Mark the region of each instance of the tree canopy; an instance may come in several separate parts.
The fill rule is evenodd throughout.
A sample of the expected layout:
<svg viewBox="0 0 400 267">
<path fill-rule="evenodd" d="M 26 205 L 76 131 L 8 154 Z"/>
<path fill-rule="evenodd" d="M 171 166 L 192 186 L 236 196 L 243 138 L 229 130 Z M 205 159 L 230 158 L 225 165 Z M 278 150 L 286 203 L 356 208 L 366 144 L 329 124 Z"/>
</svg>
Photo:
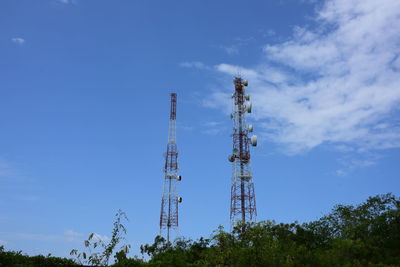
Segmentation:
<svg viewBox="0 0 400 267">
<path fill-rule="evenodd" d="M 118 252 L 114 256 L 116 262 L 113 266 L 139 267 L 143 266 L 198 267 L 242 267 L 257 266 L 274 267 L 336 267 L 391 267 L 400 266 L 400 199 L 391 194 L 386 194 L 368 198 L 365 202 L 357 206 L 349 205 L 336 205 L 330 213 L 315 221 L 301 224 L 297 222 L 289 223 L 277 223 L 273 221 L 264 221 L 256 223 L 237 224 L 231 232 L 225 231 L 221 225 L 208 239 L 202 237 L 197 240 L 180 238 L 170 243 L 160 236 L 155 237 L 153 244 L 147 244 L 140 247 L 142 254 L 150 256 L 148 261 L 136 257 L 128 258 L 124 249 Z M 7 252 L 0 248 L 0 266 L 73 266 L 71 260 L 40 256 L 30 257 L 22 255 L 21 252 Z"/>
</svg>

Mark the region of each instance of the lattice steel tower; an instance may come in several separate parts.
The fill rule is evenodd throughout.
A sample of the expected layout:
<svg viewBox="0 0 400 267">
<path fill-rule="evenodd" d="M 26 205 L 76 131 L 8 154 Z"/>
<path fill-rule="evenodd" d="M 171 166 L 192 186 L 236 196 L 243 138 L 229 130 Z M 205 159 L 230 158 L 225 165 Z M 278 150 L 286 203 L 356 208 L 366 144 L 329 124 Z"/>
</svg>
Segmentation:
<svg viewBox="0 0 400 267">
<path fill-rule="evenodd" d="M 171 99 L 169 128 L 167 151 L 165 154 L 164 179 L 163 193 L 161 202 L 160 225 L 160 235 L 163 235 L 163 231 L 166 230 L 166 236 L 168 243 L 170 239 L 170 230 L 175 230 L 175 236 L 178 235 L 178 204 L 182 202 L 182 198 L 178 196 L 178 182 L 181 181 L 181 177 L 178 173 L 178 154 L 176 142 L 176 115 L 177 97 L 176 93 L 171 93 Z"/>
<path fill-rule="evenodd" d="M 235 77 L 234 80 L 235 91 L 232 95 L 233 101 L 233 110 L 231 117 L 233 120 L 233 147 L 232 154 L 228 158 L 233 165 L 231 192 L 231 206 L 230 210 L 231 228 L 240 221 L 243 223 L 255 221 L 256 215 L 256 204 L 254 188 L 250 163 L 250 144 L 255 147 L 257 144 L 257 136 L 255 135 L 249 137 L 248 134 L 253 131 L 253 126 L 246 123 L 245 114 L 251 112 L 252 105 L 250 101 L 250 96 L 245 94 L 245 89 L 248 84 L 248 82 L 239 77 Z"/>
</svg>

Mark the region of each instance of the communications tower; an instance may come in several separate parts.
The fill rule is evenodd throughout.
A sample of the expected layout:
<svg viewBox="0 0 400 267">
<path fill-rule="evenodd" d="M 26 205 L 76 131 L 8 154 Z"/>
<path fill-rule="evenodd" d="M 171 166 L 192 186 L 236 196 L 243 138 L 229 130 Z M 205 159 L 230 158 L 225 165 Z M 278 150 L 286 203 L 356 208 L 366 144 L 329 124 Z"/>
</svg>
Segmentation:
<svg viewBox="0 0 400 267">
<path fill-rule="evenodd" d="M 176 142 L 176 115 L 177 97 L 176 93 L 172 93 L 171 96 L 170 115 L 167 151 L 165 154 L 164 179 L 164 183 L 161 203 L 160 224 L 160 234 L 161 236 L 166 229 L 166 238 L 168 243 L 170 239 L 171 230 L 175 230 L 175 237 L 178 233 L 178 204 L 182 202 L 182 198 L 178 196 L 178 182 L 181 181 L 181 177 L 178 173 L 178 154 Z"/>
<path fill-rule="evenodd" d="M 231 115 L 233 122 L 233 148 L 232 153 L 228 158 L 233 165 L 232 176 L 230 213 L 231 227 L 232 227 L 241 221 L 243 223 L 256 221 L 255 220 L 257 214 L 253 178 L 250 163 L 250 145 L 255 146 L 257 145 L 257 136 L 255 135 L 249 137 L 249 133 L 253 132 L 253 126 L 246 123 L 246 114 L 251 112 L 252 105 L 250 101 L 250 96 L 244 92 L 249 82 L 239 77 L 235 77 L 234 80 L 235 91 L 232 95 L 233 103 L 233 111 Z"/>
</svg>

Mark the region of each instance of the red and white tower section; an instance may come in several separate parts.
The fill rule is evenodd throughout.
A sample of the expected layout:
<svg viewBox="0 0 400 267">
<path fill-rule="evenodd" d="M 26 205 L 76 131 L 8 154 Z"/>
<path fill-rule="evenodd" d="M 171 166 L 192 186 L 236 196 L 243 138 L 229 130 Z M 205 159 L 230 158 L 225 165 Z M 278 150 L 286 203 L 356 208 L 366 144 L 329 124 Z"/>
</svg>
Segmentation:
<svg viewBox="0 0 400 267">
<path fill-rule="evenodd" d="M 182 177 L 178 173 L 178 154 L 176 142 L 176 117 L 177 97 L 176 93 L 171 93 L 171 99 L 169 128 L 167 151 L 165 154 L 164 179 L 164 183 L 161 203 L 160 224 L 160 235 L 164 235 L 169 243 L 170 238 L 173 233 L 170 231 L 174 230 L 175 238 L 178 234 L 178 205 L 182 202 L 182 198 L 178 194 L 178 184 Z"/>
<path fill-rule="evenodd" d="M 245 93 L 248 82 L 239 77 L 235 77 L 234 80 L 235 91 L 232 95 L 233 103 L 233 111 L 231 115 L 233 122 L 233 146 L 232 153 L 228 158 L 233 165 L 232 174 L 231 197 L 230 217 L 231 221 L 231 228 L 239 222 L 245 223 L 248 222 L 254 222 L 257 214 L 256 209 L 256 203 L 252 173 L 250 162 L 250 146 L 257 146 L 257 136 L 255 135 L 249 137 L 249 133 L 253 132 L 253 127 L 251 124 L 247 124 L 246 119 L 247 113 L 251 113 L 252 105 L 250 101 L 250 96 Z"/>
</svg>

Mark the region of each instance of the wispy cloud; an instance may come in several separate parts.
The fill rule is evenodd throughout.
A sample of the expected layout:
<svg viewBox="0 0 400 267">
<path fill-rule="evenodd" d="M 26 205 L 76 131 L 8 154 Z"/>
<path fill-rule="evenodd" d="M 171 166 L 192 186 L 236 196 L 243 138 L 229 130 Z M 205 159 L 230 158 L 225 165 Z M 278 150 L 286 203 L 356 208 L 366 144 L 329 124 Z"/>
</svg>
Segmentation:
<svg viewBox="0 0 400 267">
<path fill-rule="evenodd" d="M 226 129 L 217 128 L 213 128 L 211 129 L 207 129 L 201 132 L 205 133 L 203 134 L 212 135 L 217 135 L 224 131 Z"/>
<path fill-rule="evenodd" d="M 110 238 L 105 235 L 97 234 L 99 233 L 94 233 L 93 238 L 94 241 L 99 241 L 106 242 L 110 241 Z"/>
<path fill-rule="evenodd" d="M 39 200 L 40 198 L 37 193 L 37 187 L 33 183 L 34 180 L 30 179 L 28 174 L 21 168 L 20 164 L 13 162 L 8 159 L 0 157 L 0 185 L 5 191 L 0 194 L 0 204 L 5 203 L 18 201 L 29 202 L 33 202 Z"/>
<path fill-rule="evenodd" d="M 232 75 L 237 75 L 244 76 L 248 79 L 254 79 L 252 80 L 258 79 L 260 75 L 259 74 L 257 71 L 251 69 L 247 69 L 239 66 L 227 64 L 218 64 L 220 65 L 216 65 L 215 68 L 216 70 L 222 72 Z"/>
<path fill-rule="evenodd" d="M 216 135 L 221 133 L 227 129 L 223 124 L 222 122 L 212 121 L 207 122 L 203 123 L 203 127 L 206 128 L 202 131 L 204 134 L 211 135 Z"/>
<path fill-rule="evenodd" d="M 267 38 L 268 37 L 272 37 L 276 35 L 276 32 L 272 29 L 267 29 L 269 30 L 262 31 L 262 36 Z"/>
<path fill-rule="evenodd" d="M 229 46 L 221 46 L 221 47 L 227 54 L 232 55 L 238 55 L 239 53 L 239 47 L 236 45 L 231 45 Z"/>
<path fill-rule="evenodd" d="M 185 125 L 178 125 L 178 128 L 181 129 L 185 131 L 191 131 L 195 128 L 193 126 Z"/>
<path fill-rule="evenodd" d="M 64 231 L 64 236 L 66 240 L 66 241 L 70 242 L 81 241 L 83 240 L 83 236 L 85 236 L 81 233 L 79 233 L 69 229 Z"/>
<path fill-rule="evenodd" d="M 219 126 L 223 123 L 222 122 L 210 121 L 209 122 L 205 122 L 203 125 L 207 127 L 214 127 Z"/>
<path fill-rule="evenodd" d="M 71 4 L 72 2 L 72 0 L 56 0 L 59 2 L 63 4 Z"/>
<path fill-rule="evenodd" d="M 11 39 L 12 42 L 18 45 L 23 45 L 25 43 L 25 39 L 24 39 L 20 37 L 15 37 Z"/>
<path fill-rule="evenodd" d="M 375 153 L 371 153 L 355 154 L 351 152 L 346 154 L 343 158 L 339 159 L 339 163 L 342 167 L 336 170 L 336 174 L 339 176 L 345 176 L 352 172 L 353 171 L 360 168 L 364 168 L 376 165 L 378 160 L 382 157 L 381 156 Z"/>
<path fill-rule="evenodd" d="M 7 180 L 14 179 L 18 174 L 19 173 L 15 166 L 9 161 L 5 159 L 0 157 L 0 181 L 3 180 Z"/>
<path fill-rule="evenodd" d="M 211 68 L 202 62 L 196 61 L 192 61 L 190 62 L 183 62 L 179 63 L 179 65 L 180 67 L 189 68 L 206 69 L 210 69 Z"/>
<path fill-rule="evenodd" d="M 286 42 L 264 46 L 265 60 L 255 67 L 247 68 L 225 64 L 216 65 L 217 71 L 233 75 L 238 72 L 250 81 L 249 91 L 254 102 L 254 116 L 263 130 L 262 134 L 270 140 L 282 145 L 287 153 L 297 153 L 309 150 L 323 144 L 355 146 L 360 151 L 400 147 L 400 121 L 398 117 L 400 98 L 400 36 L 399 32 L 400 18 L 400 2 L 396 0 L 327 0 L 315 15 L 315 28 L 295 27 L 291 39 Z M 220 100 L 224 92 L 216 92 L 213 96 L 214 102 L 210 106 L 221 106 L 225 109 L 226 102 Z"/>
<path fill-rule="evenodd" d="M 70 229 L 64 231 L 64 233 L 49 234 L 35 233 L 27 233 L 5 232 L 0 232 L 2 236 L 6 241 L 2 241 L 6 244 L 8 240 L 31 240 L 41 242 L 82 242 L 88 235 L 86 236 L 82 233 L 80 233 Z M 95 241 L 101 240 L 107 243 L 110 239 L 109 237 L 95 233 L 93 237 Z"/>
<path fill-rule="evenodd" d="M 54 241 L 59 240 L 63 237 L 58 235 L 42 234 L 23 233 L 5 232 L 0 232 L 1 235 L 5 238 L 9 240 L 27 240 L 42 241 L 40 242 L 47 241 Z"/>
<path fill-rule="evenodd" d="M 231 104 L 231 100 L 230 95 L 232 94 L 228 92 L 216 91 L 209 96 L 202 100 L 202 104 L 204 107 L 211 108 L 223 108 L 224 113 L 228 115 L 229 115 L 232 109 Z"/>
<path fill-rule="evenodd" d="M 223 45 L 217 46 L 224 51 L 229 55 L 238 55 L 240 54 L 240 50 L 245 49 L 245 47 L 252 43 L 253 43 L 257 40 L 252 36 L 245 36 L 247 37 L 241 36 L 240 36 L 233 38 L 233 39 L 230 45 Z"/>
</svg>

